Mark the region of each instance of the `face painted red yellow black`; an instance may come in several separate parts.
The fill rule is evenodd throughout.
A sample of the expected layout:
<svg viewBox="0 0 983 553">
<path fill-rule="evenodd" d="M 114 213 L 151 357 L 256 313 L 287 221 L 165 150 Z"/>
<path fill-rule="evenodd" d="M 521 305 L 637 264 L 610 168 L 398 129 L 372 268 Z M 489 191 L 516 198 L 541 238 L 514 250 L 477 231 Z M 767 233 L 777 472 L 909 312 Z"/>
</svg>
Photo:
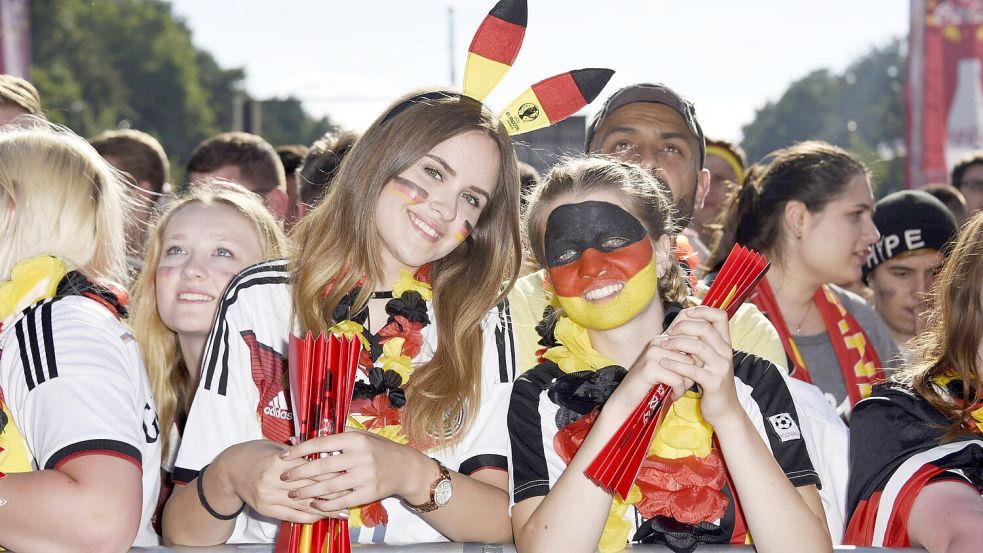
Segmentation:
<svg viewBox="0 0 983 553">
<path fill-rule="evenodd" d="M 567 316 L 581 326 L 598 330 L 607 330 L 621 326 L 635 317 L 651 302 L 657 291 L 657 263 L 651 241 L 641 223 L 627 211 L 611 203 L 598 201 L 586 201 L 581 203 L 560 205 L 548 217 L 544 239 L 547 265 L 550 278 L 560 304 Z"/>
</svg>

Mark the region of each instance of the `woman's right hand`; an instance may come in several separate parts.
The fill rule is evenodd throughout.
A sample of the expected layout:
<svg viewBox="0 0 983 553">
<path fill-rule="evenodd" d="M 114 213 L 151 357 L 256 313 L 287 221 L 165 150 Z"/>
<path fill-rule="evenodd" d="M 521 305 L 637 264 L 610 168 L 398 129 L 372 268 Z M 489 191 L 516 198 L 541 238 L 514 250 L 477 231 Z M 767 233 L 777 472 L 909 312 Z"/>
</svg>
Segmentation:
<svg viewBox="0 0 983 553">
<path fill-rule="evenodd" d="M 283 481 L 281 477 L 286 471 L 306 463 L 305 459 L 284 460 L 280 454 L 289 447 L 265 439 L 239 443 L 227 449 L 210 465 L 205 474 L 215 473 L 218 491 L 205 487 L 208 494 L 224 493 L 236 496 L 262 515 L 286 521 L 301 523 L 312 523 L 324 517 L 309 512 L 308 501 L 299 501 L 288 497 L 289 492 L 315 483 L 309 480 Z"/>
<path fill-rule="evenodd" d="M 665 384 L 671 388 L 673 401 L 679 398 L 693 385 L 694 381 L 689 377 L 665 366 L 663 360 L 672 360 L 681 363 L 692 364 L 694 360 L 682 353 L 666 349 L 662 346 L 668 338 L 664 335 L 660 335 L 649 342 L 630 369 L 623 382 L 619 385 L 611 399 L 630 411 L 635 409 L 639 403 L 643 401 L 653 387 L 659 384 Z"/>
</svg>

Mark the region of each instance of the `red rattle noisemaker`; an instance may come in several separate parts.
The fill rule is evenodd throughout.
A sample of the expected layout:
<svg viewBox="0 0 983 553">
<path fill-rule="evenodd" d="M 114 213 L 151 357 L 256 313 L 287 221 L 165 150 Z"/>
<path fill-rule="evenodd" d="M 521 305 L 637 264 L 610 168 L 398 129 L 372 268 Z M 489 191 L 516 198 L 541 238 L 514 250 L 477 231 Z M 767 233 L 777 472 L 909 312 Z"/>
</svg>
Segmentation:
<svg viewBox="0 0 983 553">
<path fill-rule="evenodd" d="M 593 482 L 609 493 L 617 493 L 622 499 L 626 499 L 639 471 L 657 427 L 664 416 L 671 402 L 667 400 L 671 388 L 663 384 L 655 385 L 647 396 L 629 416 L 584 472 Z M 731 251 L 701 304 L 726 311 L 728 318 L 732 318 L 740 306 L 750 295 L 770 266 L 762 255 L 743 246 L 735 245 Z"/>
<path fill-rule="evenodd" d="M 289 378 L 296 436 L 299 441 L 344 432 L 349 413 L 355 376 L 362 347 L 357 335 L 350 339 L 332 333 L 327 338 L 322 334 L 315 339 L 309 332 L 306 338 L 300 339 L 291 334 L 289 348 Z M 330 518 L 309 524 L 282 522 L 274 550 L 275 553 L 351 553 L 348 521 Z"/>
</svg>

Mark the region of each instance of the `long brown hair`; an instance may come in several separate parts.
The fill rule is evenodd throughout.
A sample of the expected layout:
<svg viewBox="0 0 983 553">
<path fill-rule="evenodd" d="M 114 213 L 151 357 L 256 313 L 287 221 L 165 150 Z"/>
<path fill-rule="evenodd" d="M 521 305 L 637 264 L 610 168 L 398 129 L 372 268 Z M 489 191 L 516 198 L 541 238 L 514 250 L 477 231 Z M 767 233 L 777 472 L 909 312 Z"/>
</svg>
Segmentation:
<svg viewBox="0 0 983 553">
<path fill-rule="evenodd" d="M 430 94 L 427 100 L 413 101 L 419 90 L 396 101 L 357 141 L 341 164 L 326 197 L 292 231 L 291 238 L 296 249 L 292 269 L 292 293 L 294 314 L 302 332 L 326 333 L 335 322 L 332 314 L 338 302 L 364 278 L 365 282 L 352 307 L 352 314 L 364 309 L 374 288 L 392 284 L 381 280 L 383 273 L 375 212 L 377 198 L 388 183 L 440 143 L 465 132 L 478 131 L 491 138 L 498 147 L 500 162 L 498 182 L 471 235 L 447 256 L 433 263 L 432 275 L 438 343 L 433 359 L 415 370 L 407 386 L 407 403 L 402 425 L 413 443 L 452 442 L 461 437 L 474 419 L 480 399 L 483 335 L 481 324 L 488 311 L 502 300 L 517 276 L 521 251 L 518 227 L 519 181 L 514 150 L 507 132 L 481 102 L 454 93 Z M 465 421 L 461 428 L 454 428 L 452 421 L 463 412 Z"/>
<path fill-rule="evenodd" d="M 156 289 L 156 274 L 165 232 L 173 216 L 183 208 L 192 203 L 225 205 L 233 208 L 253 224 L 260 238 L 264 259 L 282 257 L 285 252 L 285 239 L 275 219 L 262 202 L 260 197 L 233 182 L 210 177 L 196 183 L 162 212 L 148 234 L 143 269 L 135 281 L 130 321 L 136 339 L 139 344 L 157 408 L 161 431 L 163 459 L 167 460 L 170 450 L 170 428 L 181 412 L 187 412 L 196 387 L 200 367 L 186 367 L 176 333 L 166 326 L 159 314 Z"/>
<path fill-rule="evenodd" d="M 983 213 L 976 213 L 961 229 L 958 240 L 952 248 L 939 275 L 935 280 L 932 291 L 932 303 L 925 330 L 912 341 L 913 362 L 899 370 L 894 379 L 908 385 L 946 416 L 950 423 L 946 433 L 947 440 L 964 431 L 963 424 L 970 412 L 983 397 L 981 393 L 980 358 L 981 334 L 983 327 L 983 293 L 980 286 L 983 281 Z M 962 381 L 964 401 L 958 400 L 939 390 L 933 383 L 933 378 L 950 370 L 955 371 Z"/>
<path fill-rule="evenodd" d="M 526 236 L 530 249 L 540 266 L 546 267 L 544 236 L 546 224 L 555 202 L 562 196 L 586 194 L 591 192 L 610 191 L 618 193 L 624 200 L 629 212 L 641 222 L 652 240 L 657 240 L 665 235 L 671 235 L 674 229 L 673 208 L 667 187 L 642 167 L 604 156 L 568 158 L 552 168 L 542 182 L 530 193 L 524 218 Z M 678 263 L 672 262 L 659 280 L 658 287 L 661 299 L 668 303 L 683 303 L 689 294 L 686 278 Z"/>
</svg>

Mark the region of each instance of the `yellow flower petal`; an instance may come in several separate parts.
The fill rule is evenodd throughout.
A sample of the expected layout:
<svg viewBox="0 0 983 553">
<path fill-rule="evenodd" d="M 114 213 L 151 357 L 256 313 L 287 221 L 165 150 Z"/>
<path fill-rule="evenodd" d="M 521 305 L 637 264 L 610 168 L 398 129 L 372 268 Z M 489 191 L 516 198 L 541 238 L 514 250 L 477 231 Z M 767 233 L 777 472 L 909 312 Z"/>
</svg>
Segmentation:
<svg viewBox="0 0 983 553">
<path fill-rule="evenodd" d="M 393 296 L 398 298 L 407 291 L 417 291 L 426 302 L 432 300 L 432 289 L 430 285 L 414 278 L 413 274 L 404 269 L 400 269 L 400 277 L 393 286 Z"/>
<path fill-rule="evenodd" d="M 597 352 L 591 345 L 587 331 L 566 317 L 561 317 L 557 322 L 554 333 L 557 341 L 562 345 L 551 348 L 544 353 L 544 357 L 556 363 L 563 372 L 570 373 L 586 370 L 595 370 L 616 364 Z"/>
<path fill-rule="evenodd" d="M 363 524 L 361 517 L 361 507 L 349 507 L 349 515 L 348 524 L 350 528 L 361 528 Z"/>
<path fill-rule="evenodd" d="M 624 550 L 626 547 L 631 528 L 631 523 L 625 517 L 629 504 L 621 501 L 616 496 L 611 506 L 598 546 L 598 550 L 602 553 L 613 553 Z M 630 491 L 629 498 L 633 495 Z M 637 488 L 633 485 L 633 491 Z"/>
<path fill-rule="evenodd" d="M 649 453 L 665 459 L 676 459 L 693 455 L 702 458 L 709 455 L 712 445 L 713 427 L 702 418 L 700 407 L 700 394 L 688 390 L 682 397 L 671 405 L 650 446 Z"/>
<path fill-rule="evenodd" d="M 382 366 L 383 370 L 392 370 L 399 373 L 405 383 L 408 379 L 412 370 L 412 359 L 408 356 L 402 354 L 402 349 L 406 339 L 399 337 L 392 337 L 383 344 L 383 353 L 379 360 Z"/>
<path fill-rule="evenodd" d="M 372 348 L 363 333 L 364 327 L 360 324 L 350 320 L 345 320 L 336 324 L 329 329 L 331 333 L 342 336 L 347 340 L 351 340 L 357 337 L 365 350 L 369 350 Z"/>
<path fill-rule="evenodd" d="M 371 432 L 396 443 L 403 444 L 408 443 L 408 438 L 403 434 L 401 425 L 387 425 L 380 428 L 376 428 L 369 430 Z"/>
<path fill-rule="evenodd" d="M 10 280 L 0 284 L 0 320 L 4 320 L 41 299 L 53 297 L 56 292 L 58 284 L 68 271 L 67 265 L 59 259 L 49 256 L 38 256 L 19 262 L 12 270 Z"/>
</svg>

